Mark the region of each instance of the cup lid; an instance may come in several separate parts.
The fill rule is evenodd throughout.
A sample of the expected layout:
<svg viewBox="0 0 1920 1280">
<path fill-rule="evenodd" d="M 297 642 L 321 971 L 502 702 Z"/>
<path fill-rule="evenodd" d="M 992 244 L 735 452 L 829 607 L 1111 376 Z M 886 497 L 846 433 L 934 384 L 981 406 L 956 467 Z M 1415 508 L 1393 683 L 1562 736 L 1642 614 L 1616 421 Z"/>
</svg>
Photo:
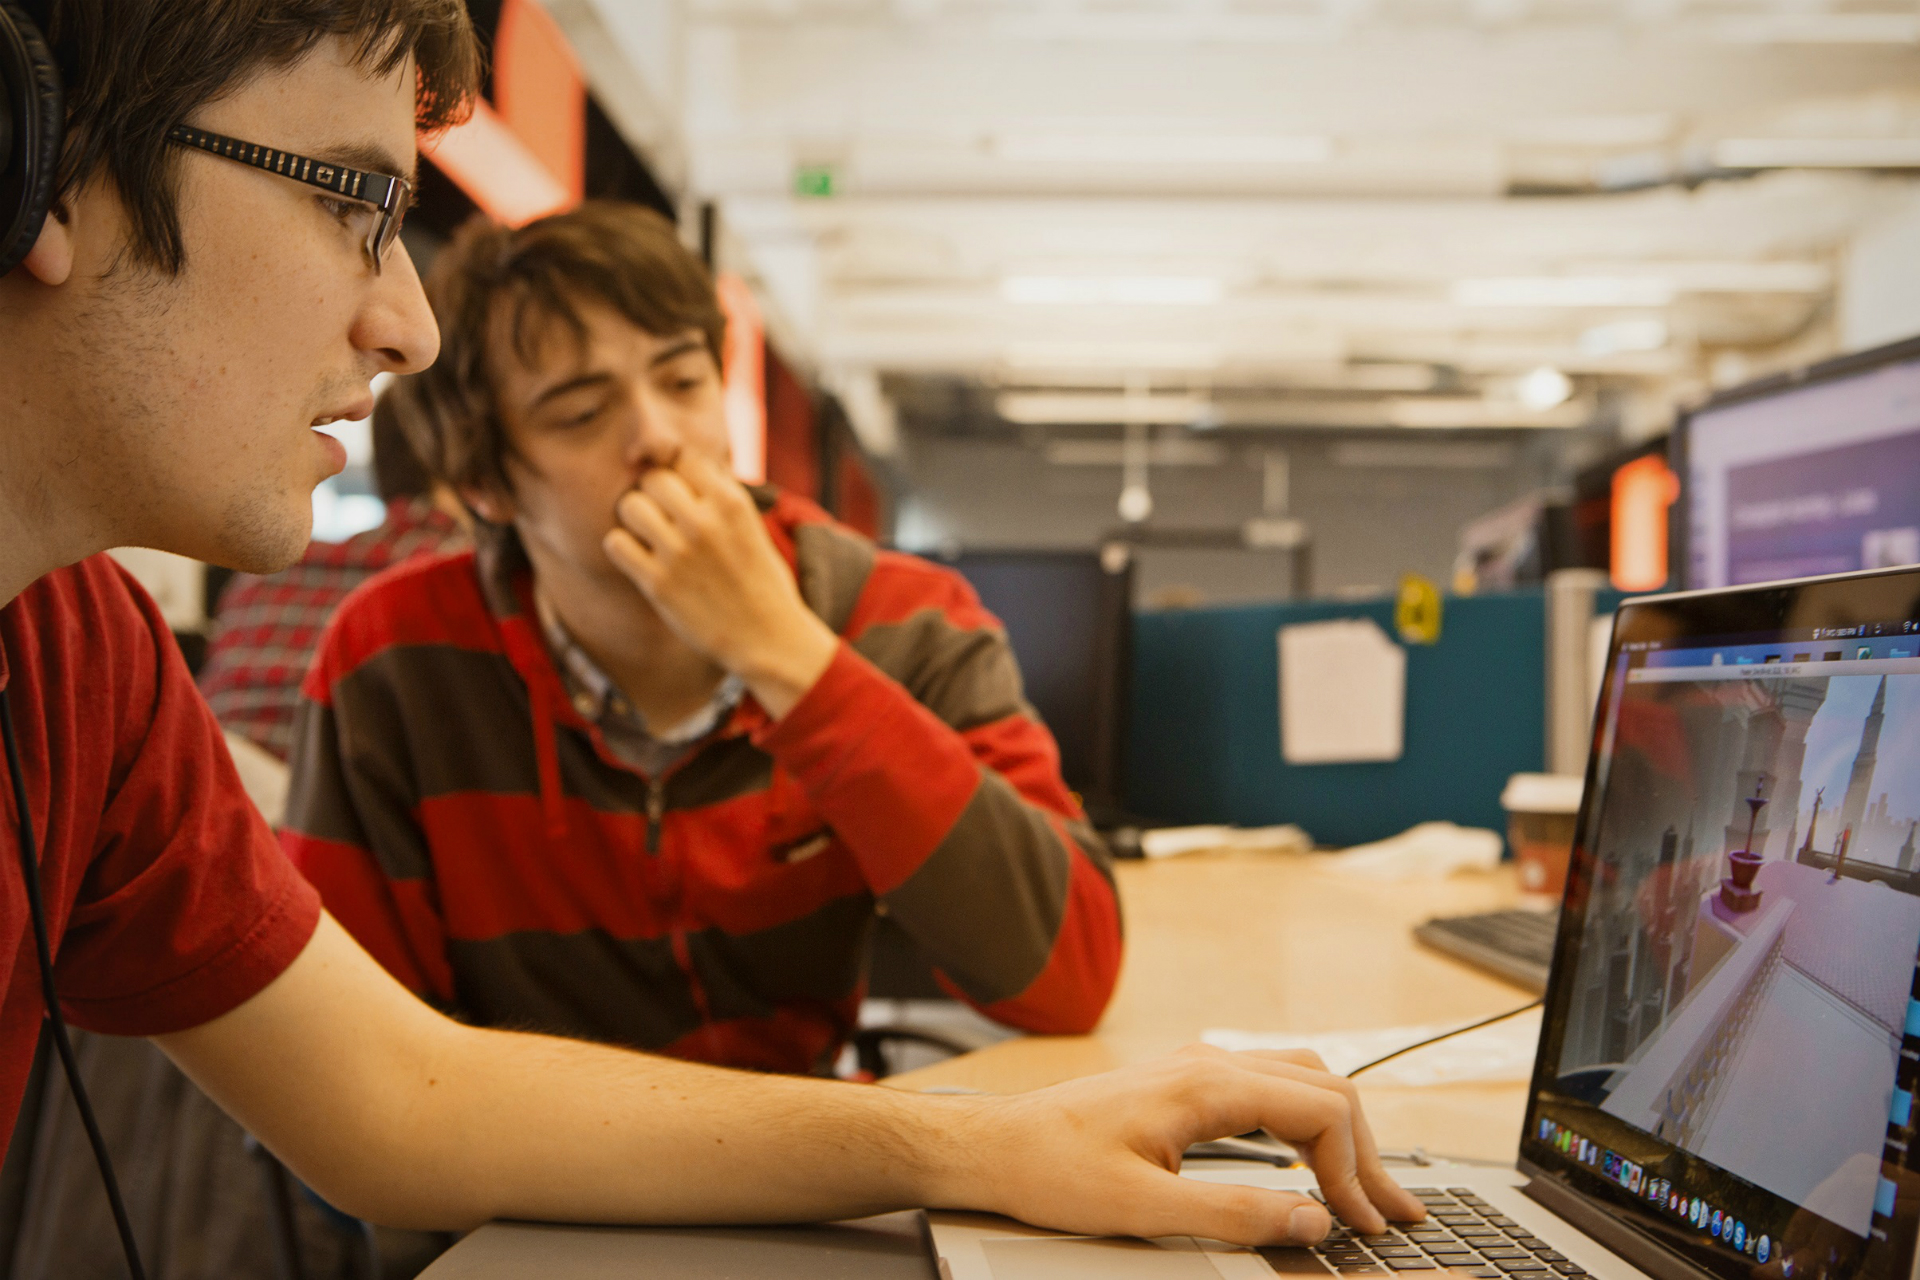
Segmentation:
<svg viewBox="0 0 1920 1280">
<path fill-rule="evenodd" d="M 1510 777 L 1500 797 L 1501 807 L 1510 812 L 1520 812 L 1573 815 L 1579 811 L 1585 779 L 1579 776 L 1530 773 L 1518 773 Z"/>
</svg>

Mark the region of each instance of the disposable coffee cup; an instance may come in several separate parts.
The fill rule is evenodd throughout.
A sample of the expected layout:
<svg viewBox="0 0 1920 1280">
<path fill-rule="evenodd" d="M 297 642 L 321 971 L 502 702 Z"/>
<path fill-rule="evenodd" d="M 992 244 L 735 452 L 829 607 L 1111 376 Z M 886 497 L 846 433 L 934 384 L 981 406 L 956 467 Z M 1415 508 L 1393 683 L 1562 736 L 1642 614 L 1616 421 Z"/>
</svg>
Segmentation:
<svg viewBox="0 0 1920 1280">
<path fill-rule="evenodd" d="M 1558 900 L 1563 894 L 1584 780 L 1580 776 L 1522 773 L 1511 776 L 1501 796 L 1501 805 L 1508 814 L 1508 847 L 1517 864 L 1521 890 L 1528 895 Z"/>
</svg>

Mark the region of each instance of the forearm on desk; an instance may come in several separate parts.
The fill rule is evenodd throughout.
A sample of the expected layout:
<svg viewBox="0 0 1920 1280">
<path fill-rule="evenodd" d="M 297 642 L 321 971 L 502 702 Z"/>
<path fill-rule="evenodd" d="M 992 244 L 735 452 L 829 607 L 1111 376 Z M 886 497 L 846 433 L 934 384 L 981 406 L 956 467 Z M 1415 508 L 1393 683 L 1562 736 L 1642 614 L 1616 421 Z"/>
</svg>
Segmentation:
<svg viewBox="0 0 1920 1280">
<path fill-rule="evenodd" d="M 939 1098 L 818 1080 L 739 1073 L 538 1036 L 463 1027 L 436 1014 L 388 976 L 327 916 L 295 963 L 237 1010 L 158 1041 L 194 1080 L 323 1196 L 350 1213 L 394 1225 L 462 1229 L 496 1217 L 627 1223 L 761 1222 L 840 1218 L 913 1205 L 1006 1211 L 1043 1225 L 1089 1234 L 1196 1234 L 1250 1244 L 1316 1240 L 1328 1228 L 1327 1212 L 1294 1193 L 1203 1184 L 1178 1176 L 1180 1155 L 1192 1142 L 1263 1127 L 1306 1151 L 1334 1208 L 1365 1230 L 1383 1229 L 1379 1208 L 1417 1218 L 1422 1210 L 1378 1165 L 1350 1083 L 1295 1055 L 1227 1055 L 1208 1050 L 1035 1094 L 1006 1098 Z"/>
<path fill-rule="evenodd" d="M 159 1038 L 159 1043 L 214 1098 L 324 1197 L 346 1211 L 388 1225 L 458 1230 L 498 1217 L 611 1222 L 791 1221 L 850 1216 L 941 1199 L 924 1162 L 965 1128 L 965 1103 L 836 1082 L 735 1072 L 555 1038 L 462 1026 L 438 1015 L 393 981 L 327 916 L 293 967 L 240 1008 L 197 1029 Z"/>
<path fill-rule="evenodd" d="M 937 1148 L 935 1114 L 964 1104 L 831 1081 L 733 1072 L 613 1049 L 513 1033 L 474 1030 L 472 1044 L 457 1036 L 395 1162 L 418 1172 L 367 1188 L 363 1215 L 383 1221 L 458 1228 L 494 1218 L 623 1223 L 788 1222 L 852 1217 L 937 1200 L 923 1160 Z M 422 1183 L 440 1192 L 421 1197 Z"/>
</svg>

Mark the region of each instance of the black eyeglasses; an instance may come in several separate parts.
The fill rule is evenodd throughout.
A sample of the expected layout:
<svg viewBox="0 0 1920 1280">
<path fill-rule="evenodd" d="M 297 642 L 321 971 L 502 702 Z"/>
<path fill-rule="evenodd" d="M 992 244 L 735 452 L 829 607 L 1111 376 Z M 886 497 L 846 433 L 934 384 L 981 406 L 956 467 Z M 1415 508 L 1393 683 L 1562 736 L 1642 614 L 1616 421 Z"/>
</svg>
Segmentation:
<svg viewBox="0 0 1920 1280">
<path fill-rule="evenodd" d="M 302 156 L 179 124 L 169 131 L 167 140 L 280 175 L 333 193 L 357 208 L 354 217 L 366 219 L 363 247 L 371 268 L 379 275 L 383 260 L 396 240 L 414 189 L 410 182 L 397 176 L 359 170 Z"/>
</svg>

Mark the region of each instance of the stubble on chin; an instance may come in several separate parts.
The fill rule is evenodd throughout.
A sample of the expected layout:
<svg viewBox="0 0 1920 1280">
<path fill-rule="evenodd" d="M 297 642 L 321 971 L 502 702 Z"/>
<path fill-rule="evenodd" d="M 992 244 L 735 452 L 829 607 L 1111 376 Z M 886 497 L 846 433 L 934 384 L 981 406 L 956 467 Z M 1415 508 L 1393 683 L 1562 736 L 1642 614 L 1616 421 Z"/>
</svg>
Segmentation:
<svg viewBox="0 0 1920 1280">
<path fill-rule="evenodd" d="M 216 554 L 207 558 L 225 567 L 252 574 L 269 574 L 286 568 L 299 559 L 308 545 L 312 524 L 311 498 L 303 493 L 277 494 L 262 488 L 246 491 L 230 502 L 221 519 Z"/>
</svg>

